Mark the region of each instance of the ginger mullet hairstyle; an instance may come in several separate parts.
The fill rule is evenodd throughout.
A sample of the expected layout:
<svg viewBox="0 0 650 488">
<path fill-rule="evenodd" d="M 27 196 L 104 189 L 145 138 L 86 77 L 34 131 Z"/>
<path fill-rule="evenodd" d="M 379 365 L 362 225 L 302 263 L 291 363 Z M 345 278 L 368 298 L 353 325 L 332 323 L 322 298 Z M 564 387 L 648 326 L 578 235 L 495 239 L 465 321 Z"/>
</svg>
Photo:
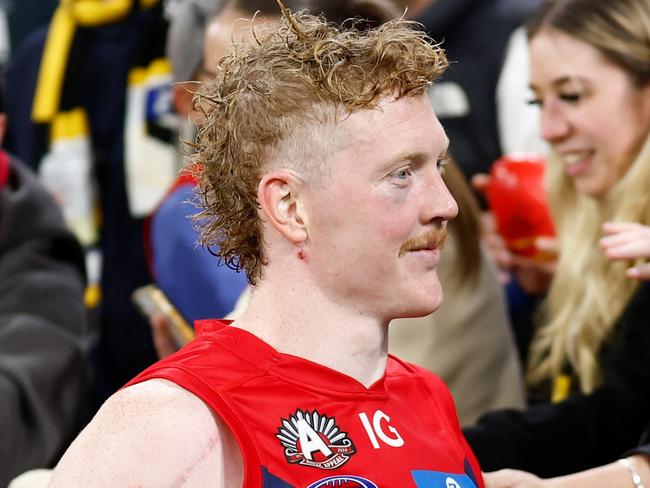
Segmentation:
<svg viewBox="0 0 650 488">
<path fill-rule="evenodd" d="M 265 262 L 257 190 L 264 164 L 271 156 L 282 152 L 283 144 L 297 129 L 324 123 L 335 114 L 348 114 L 360 110 L 374 108 L 383 96 L 393 95 L 398 98 L 422 94 L 447 68 L 445 52 L 419 29 L 419 25 L 401 18 L 389 21 L 369 31 L 359 19 L 351 19 L 340 25 L 329 24 L 326 19 L 303 12 L 292 13 L 278 0 L 283 15 L 279 24 L 269 27 L 251 27 L 254 42 L 234 46 L 230 54 L 220 60 L 216 78 L 202 86 L 194 98 L 194 107 L 205 115 L 197 134 L 194 153 L 190 158 L 190 167 L 199 168 L 194 174 L 198 179 L 201 211 L 195 216 L 200 232 L 199 242 L 222 258 L 229 267 L 238 270 L 245 269 L 250 283 L 255 286 L 262 274 L 262 266 Z M 318 141 L 305 140 L 302 145 L 308 146 Z"/>
</svg>

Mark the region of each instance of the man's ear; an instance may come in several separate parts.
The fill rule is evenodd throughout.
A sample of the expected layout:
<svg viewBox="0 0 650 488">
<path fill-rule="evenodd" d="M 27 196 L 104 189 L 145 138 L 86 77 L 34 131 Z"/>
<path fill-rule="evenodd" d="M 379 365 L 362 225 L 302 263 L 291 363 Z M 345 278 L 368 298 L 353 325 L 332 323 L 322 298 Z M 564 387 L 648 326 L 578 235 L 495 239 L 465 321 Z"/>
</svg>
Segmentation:
<svg viewBox="0 0 650 488">
<path fill-rule="evenodd" d="M 262 178 L 258 187 L 258 199 L 266 221 L 272 225 L 280 234 L 293 244 L 298 244 L 307 240 L 307 218 L 300 193 L 302 182 L 294 175 L 287 171 L 271 171 Z"/>
<path fill-rule="evenodd" d="M 192 102 L 194 94 L 191 90 L 192 86 L 186 82 L 177 82 L 172 84 L 172 96 L 174 108 L 179 115 L 186 117 L 192 112 Z"/>
</svg>

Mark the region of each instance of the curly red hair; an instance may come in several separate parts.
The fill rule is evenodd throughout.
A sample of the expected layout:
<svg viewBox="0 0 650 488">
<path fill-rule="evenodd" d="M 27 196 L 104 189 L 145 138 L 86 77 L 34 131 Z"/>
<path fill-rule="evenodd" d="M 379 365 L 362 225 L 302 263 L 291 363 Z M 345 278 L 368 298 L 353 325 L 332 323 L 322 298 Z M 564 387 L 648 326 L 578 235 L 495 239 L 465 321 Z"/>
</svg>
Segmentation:
<svg viewBox="0 0 650 488">
<path fill-rule="evenodd" d="M 339 115 L 375 107 L 379 99 L 390 94 L 397 97 L 420 95 L 448 67 L 444 51 L 434 43 L 412 22 L 401 19 L 391 20 L 374 29 L 362 29 L 356 21 L 347 21 L 342 25 L 329 24 L 325 19 L 303 12 L 291 13 L 286 10 L 280 24 L 253 29 L 254 42 L 234 46 L 230 54 L 221 60 L 216 78 L 201 87 L 195 98 L 195 108 L 203 112 L 205 119 L 200 125 L 191 162 L 202 169 L 197 173 L 202 211 L 196 217 L 201 230 L 200 242 L 209 247 L 218 247 L 218 255 L 232 268 L 246 270 L 249 282 L 254 285 L 261 276 L 264 261 L 257 189 L 264 166 L 290 145 L 296 146 L 296 133 L 302 138 L 297 145 L 312 152 L 307 160 L 295 162 L 303 167 L 320 165 L 328 150 L 326 125 L 336 121 Z"/>
</svg>

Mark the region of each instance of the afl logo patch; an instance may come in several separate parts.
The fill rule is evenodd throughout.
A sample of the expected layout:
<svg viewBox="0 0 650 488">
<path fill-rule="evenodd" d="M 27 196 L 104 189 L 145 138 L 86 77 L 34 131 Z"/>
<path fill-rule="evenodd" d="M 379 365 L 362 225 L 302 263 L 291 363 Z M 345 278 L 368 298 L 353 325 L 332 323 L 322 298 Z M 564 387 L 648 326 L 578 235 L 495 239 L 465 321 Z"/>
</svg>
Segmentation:
<svg viewBox="0 0 650 488">
<path fill-rule="evenodd" d="M 287 462 L 326 470 L 333 470 L 345 464 L 356 452 L 356 448 L 346 433 L 341 430 L 333 417 L 322 416 L 316 409 L 311 413 L 307 411 L 296 410 L 296 412 L 287 419 L 282 418 L 276 436 L 284 448 L 284 452 Z M 373 485 L 349 485 L 352 486 L 375 486 Z M 316 486 L 328 486 L 326 485 L 312 485 Z"/>
<path fill-rule="evenodd" d="M 353 488 L 379 488 L 374 482 L 358 476 L 348 475 L 344 475 L 342 476 L 333 476 L 322 479 L 311 484 L 306 488 L 323 488 L 330 487 Z"/>
</svg>

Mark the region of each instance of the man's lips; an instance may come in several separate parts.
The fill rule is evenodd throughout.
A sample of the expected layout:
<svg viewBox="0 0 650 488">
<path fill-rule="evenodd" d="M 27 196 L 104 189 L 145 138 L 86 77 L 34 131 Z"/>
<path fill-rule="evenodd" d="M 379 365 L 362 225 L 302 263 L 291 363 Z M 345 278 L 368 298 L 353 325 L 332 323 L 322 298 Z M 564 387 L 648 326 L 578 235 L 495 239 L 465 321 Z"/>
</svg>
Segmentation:
<svg viewBox="0 0 650 488">
<path fill-rule="evenodd" d="M 446 227 L 432 229 L 432 230 L 426 233 L 408 240 L 401 246 L 399 253 L 400 257 L 408 252 L 421 251 L 430 251 L 440 249 L 443 247 L 448 234 Z"/>
</svg>

